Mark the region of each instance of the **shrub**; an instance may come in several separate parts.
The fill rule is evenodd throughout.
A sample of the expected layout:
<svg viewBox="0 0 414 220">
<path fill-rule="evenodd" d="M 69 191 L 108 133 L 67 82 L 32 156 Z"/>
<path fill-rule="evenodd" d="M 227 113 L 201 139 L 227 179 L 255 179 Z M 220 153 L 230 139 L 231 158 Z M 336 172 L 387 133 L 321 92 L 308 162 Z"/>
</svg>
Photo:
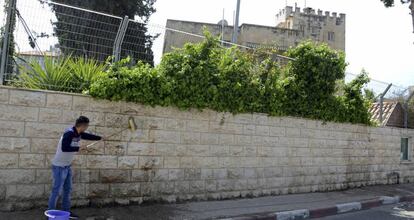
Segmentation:
<svg viewBox="0 0 414 220">
<path fill-rule="evenodd" d="M 296 59 L 286 66 L 281 68 L 268 54 L 258 53 L 251 53 L 235 48 L 222 48 L 217 39 L 206 33 L 206 38 L 203 42 L 196 44 L 186 44 L 184 48 L 175 50 L 168 54 L 164 55 L 159 66 L 155 68 L 141 62 L 131 66 L 129 58 L 114 64 L 96 78 L 90 89 L 90 94 L 95 97 L 108 99 L 116 101 L 120 100 L 155 105 L 172 105 L 181 108 L 209 108 L 219 111 L 226 111 L 234 113 L 247 112 L 259 112 L 274 115 L 286 115 L 340 122 L 362 123 L 369 124 L 368 107 L 369 103 L 362 93 L 362 87 L 367 81 L 367 77 L 363 74 L 353 81 L 347 84 L 343 83 L 346 65 L 343 53 L 332 50 L 328 46 L 307 42 L 289 50 L 287 55 Z"/>
<path fill-rule="evenodd" d="M 151 105 L 164 105 L 169 93 L 169 84 L 163 76 L 159 75 L 157 71 L 148 64 L 146 64 L 140 61 L 134 66 L 130 66 L 130 58 L 126 58 L 110 66 L 108 70 L 99 75 L 91 86 L 89 92 L 93 97 L 108 99 L 115 101 L 121 101 L 136 102 Z"/>
<path fill-rule="evenodd" d="M 71 92 L 81 92 L 88 89 L 91 83 L 98 74 L 104 70 L 105 66 L 97 61 L 81 58 L 73 58 L 69 56 L 67 57 L 54 58 L 48 57 L 44 57 L 44 61 L 42 62 L 35 60 L 30 61 L 27 65 L 21 65 L 21 73 L 18 77 L 17 85 L 35 89 L 41 89 Z"/>
</svg>

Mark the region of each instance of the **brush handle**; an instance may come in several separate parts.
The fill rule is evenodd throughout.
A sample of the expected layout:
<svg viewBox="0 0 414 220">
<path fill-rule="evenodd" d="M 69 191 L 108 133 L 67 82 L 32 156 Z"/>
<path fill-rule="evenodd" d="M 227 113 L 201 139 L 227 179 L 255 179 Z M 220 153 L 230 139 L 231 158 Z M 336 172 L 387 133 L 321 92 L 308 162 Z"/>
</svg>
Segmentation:
<svg viewBox="0 0 414 220">
<path fill-rule="evenodd" d="M 116 132 L 106 137 L 105 138 L 107 139 L 116 135 L 117 134 L 118 134 L 130 128 L 126 128 L 118 132 Z M 98 141 L 96 141 L 86 146 L 86 148 L 88 148 L 92 146 L 97 144 L 98 143 L 102 142 L 104 140 L 102 139 Z"/>
</svg>

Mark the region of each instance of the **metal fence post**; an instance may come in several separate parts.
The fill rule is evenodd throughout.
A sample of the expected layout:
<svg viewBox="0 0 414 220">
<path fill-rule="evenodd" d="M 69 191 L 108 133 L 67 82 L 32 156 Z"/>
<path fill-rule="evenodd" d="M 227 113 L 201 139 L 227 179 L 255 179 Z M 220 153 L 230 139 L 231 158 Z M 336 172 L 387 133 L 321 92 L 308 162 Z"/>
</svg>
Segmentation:
<svg viewBox="0 0 414 220">
<path fill-rule="evenodd" d="M 12 20 L 12 13 L 15 13 L 16 0 L 9 0 L 9 3 L 7 9 L 7 14 L 5 28 L 2 45 L 1 53 L 0 72 L 0 84 L 4 84 L 4 81 L 6 73 L 8 56 L 9 46 L 9 35 L 14 33 L 9 33 Z"/>
<path fill-rule="evenodd" d="M 120 60 L 121 55 L 122 43 L 125 36 L 126 31 L 128 27 L 129 20 L 128 16 L 125 16 L 122 20 L 119 27 L 114 43 L 113 52 L 113 62 L 116 62 Z"/>
<path fill-rule="evenodd" d="M 383 93 L 381 93 L 380 98 L 380 122 L 382 126 L 383 118 L 383 104 L 384 96 L 385 96 L 392 85 L 393 84 L 389 84 L 386 89 L 385 89 Z"/>
</svg>

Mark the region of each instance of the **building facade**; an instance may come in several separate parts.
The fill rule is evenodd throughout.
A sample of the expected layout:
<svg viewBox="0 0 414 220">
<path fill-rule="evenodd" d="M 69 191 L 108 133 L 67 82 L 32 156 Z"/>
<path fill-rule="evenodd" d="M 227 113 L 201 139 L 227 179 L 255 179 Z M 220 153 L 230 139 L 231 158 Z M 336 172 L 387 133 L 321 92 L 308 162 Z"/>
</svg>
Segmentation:
<svg viewBox="0 0 414 220">
<path fill-rule="evenodd" d="M 314 41 L 327 43 L 331 48 L 339 50 L 345 51 L 345 28 L 346 18 L 345 14 L 338 14 L 335 12 L 331 13 L 327 11 L 317 10 L 310 8 L 306 8 L 302 10 L 298 7 L 287 6 L 276 14 L 276 22 L 275 26 L 266 26 L 251 24 L 242 24 L 239 28 L 238 44 L 252 48 L 263 47 L 271 47 L 283 51 L 287 50 L 290 47 L 298 45 L 302 41 L 309 39 Z M 222 36 L 222 40 L 230 42 L 233 34 L 233 27 L 221 22 L 217 24 L 176 20 L 168 20 L 167 21 L 167 30 L 165 34 L 163 53 L 170 52 L 173 48 L 182 48 L 186 42 L 200 42 L 203 38 L 195 35 L 202 35 L 204 27 L 213 34 L 217 36 Z"/>
</svg>

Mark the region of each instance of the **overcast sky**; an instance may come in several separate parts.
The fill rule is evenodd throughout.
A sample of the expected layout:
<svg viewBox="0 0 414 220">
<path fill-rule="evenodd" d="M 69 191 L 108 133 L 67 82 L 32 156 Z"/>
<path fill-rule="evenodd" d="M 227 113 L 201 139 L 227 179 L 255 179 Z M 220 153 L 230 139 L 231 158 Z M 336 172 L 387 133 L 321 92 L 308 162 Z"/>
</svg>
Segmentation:
<svg viewBox="0 0 414 220">
<path fill-rule="evenodd" d="M 346 14 L 346 58 L 349 65 L 346 71 L 354 73 L 359 73 L 363 67 L 370 73 L 370 77 L 379 80 L 407 86 L 414 84 L 414 37 L 411 16 L 408 9 L 408 5 L 401 5 L 398 0 L 395 8 L 385 8 L 379 0 L 306 0 L 307 7 Z M 231 25 L 233 21 L 233 12 L 236 6 L 236 0 L 158 0 L 155 6 L 157 11 L 151 18 L 150 23 L 164 26 L 168 18 L 193 21 L 217 23 L 222 17 L 223 7 L 225 11 L 225 18 Z M 293 6 L 297 1 L 298 7 L 304 8 L 305 0 L 241 0 L 241 6 L 240 23 L 246 23 L 275 26 L 275 14 L 287 4 Z M 17 0 L 20 7 L 30 28 L 36 30 L 51 31 L 50 20 L 53 15 L 40 7 L 37 0 Z M 22 32 L 22 28 L 19 23 L 18 28 L 20 34 L 16 37 L 19 42 L 20 51 L 28 50 L 27 35 Z M 158 61 L 163 43 L 163 37 L 155 42 L 154 49 Z M 53 39 L 46 39 L 38 44 L 52 43 Z M 3 11 L 0 18 L 3 22 Z M 1 4 L 5 0 L 0 0 Z"/>
</svg>

